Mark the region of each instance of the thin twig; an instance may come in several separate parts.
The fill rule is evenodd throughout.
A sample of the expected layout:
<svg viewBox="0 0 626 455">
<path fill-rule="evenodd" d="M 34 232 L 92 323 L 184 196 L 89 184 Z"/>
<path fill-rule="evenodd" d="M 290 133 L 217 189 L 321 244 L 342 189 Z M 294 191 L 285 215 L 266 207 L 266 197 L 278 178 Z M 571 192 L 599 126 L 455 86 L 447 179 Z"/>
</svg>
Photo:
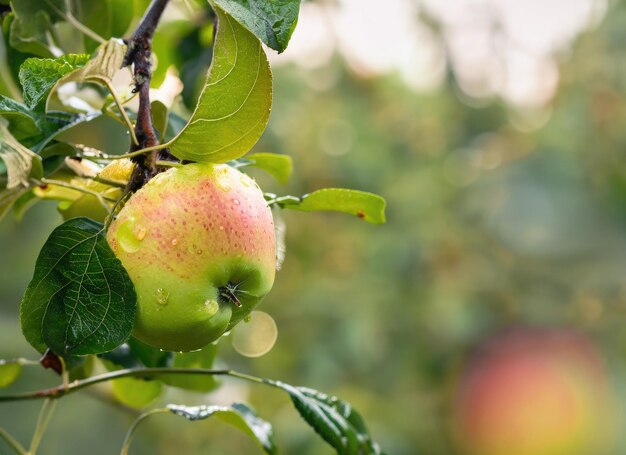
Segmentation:
<svg viewBox="0 0 626 455">
<path fill-rule="evenodd" d="M 96 197 L 102 206 L 109 212 L 110 210 L 109 206 L 106 201 L 111 202 L 116 202 L 116 199 L 104 196 L 96 191 L 89 190 L 89 189 L 80 187 L 61 181 L 44 178 L 35 181 L 36 184 L 40 186 L 45 185 L 55 185 L 66 188 L 70 189 L 90 195 Z"/>
<path fill-rule="evenodd" d="M 156 408 L 158 409 L 153 409 L 142 414 L 136 419 L 128 430 L 125 437 L 120 455 L 127 455 L 133 438 L 137 428 L 139 424 L 149 417 L 155 414 L 164 413 L 172 413 L 168 408 Z"/>
<path fill-rule="evenodd" d="M 17 364 L 23 366 L 31 366 L 40 365 L 40 364 L 38 360 L 34 360 L 23 358 L 14 358 L 16 359 L 4 360 L 0 360 L 0 365 L 11 364 Z"/>
<path fill-rule="evenodd" d="M 49 423 L 57 403 L 56 400 L 51 399 L 47 399 L 44 403 L 39 414 L 35 431 L 33 435 L 28 453 L 28 455 L 35 455 L 41 442 L 44 433 Z"/>
<path fill-rule="evenodd" d="M 104 178 L 97 175 L 96 176 L 90 177 L 83 177 L 92 180 L 96 182 L 104 184 L 110 186 L 122 189 L 126 187 L 126 183 L 125 181 L 121 181 Z"/>
<path fill-rule="evenodd" d="M 136 146 L 140 145 L 139 144 L 133 125 L 124 108 L 123 104 L 118 95 L 117 92 L 109 80 L 105 78 L 99 78 L 99 82 L 100 81 L 105 84 L 107 88 L 112 96 L 117 106 L 121 116 L 128 130 L 131 137 L 132 143 Z"/>
<path fill-rule="evenodd" d="M 182 163 L 173 161 L 165 160 L 157 160 L 156 164 L 159 166 L 168 167 L 182 167 L 183 165 Z"/>
<path fill-rule="evenodd" d="M 27 451 L 14 437 L 1 427 L 0 428 L 0 439 L 4 440 L 18 455 L 27 455 Z"/>
<path fill-rule="evenodd" d="M 101 44 L 105 42 L 106 40 L 88 27 L 83 24 L 75 17 L 71 11 L 71 3 L 67 0 L 66 0 L 65 5 L 68 13 L 66 13 L 59 9 L 54 3 L 49 0 L 46 0 L 46 3 L 60 16 L 73 26 L 79 31 L 88 37 Z"/>
<path fill-rule="evenodd" d="M 105 382 L 126 377 L 139 377 L 143 378 L 156 377 L 166 375 L 204 375 L 229 376 L 238 378 L 257 383 L 268 383 L 264 379 L 242 373 L 232 370 L 225 369 L 215 370 L 211 369 L 183 368 L 163 367 L 161 368 L 144 368 L 117 370 L 70 383 L 66 386 L 60 385 L 52 388 L 11 395 L 0 396 L 0 402 L 8 402 L 43 399 L 49 398 L 56 399 L 94 385 Z"/>
</svg>

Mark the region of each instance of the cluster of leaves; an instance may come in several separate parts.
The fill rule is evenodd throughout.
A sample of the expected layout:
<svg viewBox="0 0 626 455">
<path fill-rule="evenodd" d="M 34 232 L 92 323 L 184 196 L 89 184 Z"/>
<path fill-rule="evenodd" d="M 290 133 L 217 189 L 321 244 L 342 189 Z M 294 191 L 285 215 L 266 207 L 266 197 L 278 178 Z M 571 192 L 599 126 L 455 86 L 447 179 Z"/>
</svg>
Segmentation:
<svg viewBox="0 0 626 455">
<path fill-rule="evenodd" d="M 134 17 L 120 0 L 97 2 L 53 0 L 44 1 L 24 0 L 11 4 L 11 11 L 2 18 L 10 74 L 1 74 L 6 90 L 12 97 L 0 95 L 0 218 L 11 209 L 19 219 L 32 204 L 45 199 L 57 200 L 65 222 L 52 231 L 37 260 L 34 275 L 24 295 L 20 315 L 24 336 L 38 351 L 58 359 L 73 380 L 90 376 L 95 354 L 110 371 L 125 368 L 211 368 L 215 355 L 214 344 L 199 352 L 184 354 L 163 353 L 131 338 L 137 301 L 131 280 L 105 239 L 106 229 L 125 193 L 128 174 L 106 176 L 105 165 L 125 157 L 109 155 L 60 138 L 60 134 L 106 114 L 126 125 L 133 136 L 132 121 L 136 115 L 117 94 L 111 81 L 122 64 L 126 48 L 122 38 Z M 186 119 L 155 100 L 153 118 L 162 142 L 179 161 L 227 163 L 242 169 L 253 166 L 263 169 L 284 184 L 293 169 L 289 157 L 268 153 L 248 153 L 259 139 L 269 121 L 272 99 L 272 74 L 261 42 L 280 52 L 284 50 L 297 22 L 299 0 L 263 1 L 210 0 L 210 5 L 217 19 L 211 67 L 192 113 Z M 314 391 L 267 380 L 263 382 L 287 391 L 304 419 L 341 454 L 381 453 L 369 437 L 361 419 L 348 404 Z M 326 188 L 301 197 L 266 195 L 269 206 L 304 211 L 332 210 L 348 213 L 372 223 L 384 223 L 384 200 L 378 196 L 356 190 Z M 125 404 L 142 407 L 160 394 L 161 384 L 206 392 L 218 385 L 213 376 L 187 377 L 176 375 L 147 379 L 125 378 L 114 381 L 114 393 Z M 276 453 L 271 427 L 243 405 L 235 404 L 230 408 L 212 407 L 190 408 L 171 406 L 167 410 L 192 420 L 218 415 L 254 436 L 267 453 Z M 84 110 L 59 98 L 57 88 L 66 83 L 95 85 L 103 99 L 100 111 Z M 14 380 L 19 375 L 19 362 L 0 364 L 0 378 Z M 78 33 L 82 53 L 63 53 L 58 46 Z M 145 2 L 135 1 L 134 6 L 145 7 Z M 71 37 L 59 37 L 61 30 Z"/>
</svg>

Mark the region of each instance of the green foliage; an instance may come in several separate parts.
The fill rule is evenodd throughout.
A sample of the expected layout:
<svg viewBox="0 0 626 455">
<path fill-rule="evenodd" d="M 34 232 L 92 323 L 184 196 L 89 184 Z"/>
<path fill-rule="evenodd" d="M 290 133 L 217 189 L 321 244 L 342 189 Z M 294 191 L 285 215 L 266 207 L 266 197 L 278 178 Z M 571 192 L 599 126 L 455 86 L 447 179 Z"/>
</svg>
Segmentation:
<svg viewBox="0 0 626 455">
<path fill-rule="evenodd" d="M 172 366 L 179 368 L 201 368 L 208 369 L 212 368 L 218 349 L 217 344 L 211 343 L 200 350 L 193 352 L 174 354 Z M 217 388 L 220 384 L 215 376 L 207 375 L 172 375 L 161 377 L 161 380 L 167 384 L 175 387 L 192 391 L 203 392 L 208 392 Z"/>
<path fill-rule="evenodd" d="M 11 6 L 16 18 L 11 25 L 10 32 L 10 42 L 11 46 L 22 52 L 29 53 L 45 57 L 51 57 L 52 53 L 50 49 L 49 36 L 49 30 L 53 23 L 61 19 L 58 12 L 64 10 L 64 0 L 52 0 L 48 1 L 34 0 L 19 0 L 11 2 Z"/>
<path fill-rule="evenodd" d="M 267 422 L 259 418 L 251 408 L 242 403 L 233 403 L 230 407 L 220 406 L 192 406 L 168 405 L 168 409 L 174 414 L 185 418 L 191 421 L 203 420 L 215 415 L 221 420 L 239 429 L 247 434 L 255 440 L 266 453 L 271 455 L 276 454 L 278 450 L 274 441 L 272 425 Z"/>
<path fill-rule="evenodd" d="M 385 199 L 375 194 L 356 190 L 335 188 L 325 188 L 305 195 L 300 198 L 289 197 L 279 198 L 276 200 L 279 205 L 284 208 L 303 211 L 336 211 L 351 214 L 370 223 L 377 224 L 381 224 L 385 223 Z"/>
<path fill-rule="evenodd" d="M 49 346 L 55 353 L 63 356 L 93 354 L 109 351 L 127 340 L 132 330 L 135 314 L 135 293 L 129 277 L 109 247 L 103 234 L 102 225 L 86 218 L 76 218 L 65 223 L 55 229 L 42 249 L 36 263 L 34 276 L 26 291 L 22 301 L 20 314 L 24 335 L 34 348 L 42 352 Z"/>
<path fill-rule="evenodd" d="M 21 52 L 43 57 L 54 57 L 55 49 L 58 45 L 58 29 L 53 28 L 59 23 L 69 22 L 74 28 L 78 22 L 82 28 L 90 31 L 88 35 L 74 34 L 74 40 L 71 45 L 84 51 L 90 53 L 100 44 L 97 37 L 123 37 L 133 19 L 135 13 L 134 8 L 128 6 L 128 2 L 121 0 L 102 0 L 95 2 L 91 0 L 18 0 L 11 2 L 12 10 L 16 18 L 11 22 L 9 34 L 11 46 Z"/>
<path fill-rule="evenodd" d="M 106 38 L 110 37 L 123 38 L 134 17 L 134 13 L 133 8 L 129 6 L 129 0 L 103 0 L 96 2 L 89 0 L 76 0 L 72 2 L 74 6 L 74 14 L 80 21 L 85 26 L 100 36 Z M 84 39 L 85 52 L 92 52 L 100 43 L 89 36 L 85 36 Z"/>
<path fill-rule="evenodd" d="M 166 369 L 211 369 L 217 356 L 217 344 L 210 344 L 197 352 L 166 353 L 130 337 L 136 320 L 136 294 L 129 276 L 106 242 L 104 221 L 124 204 L 122 193 L 126 181 L 108 181 L 98 173 L 106 162 L 113 161 L 112 153 L 125 153 L 119 147 L 111 151 L 102 146 L 110 131 L 87 123 L 103 114 L 127 127 L 140 116 L 124 104 L 110 83 L 123 63 L 126 47 L 118 38 L 144 13 L 149 1 L 92 0 L 17 0 L 11 3 L 12 12 L 3 16 L 3 46 L 8 42 L 6 53 L 0 52 L 6 67 L 0 70 L 0 217 L 12 207 L 16 219 L 28 219 L 24 214 L 38 201 L 48 199 L 60 201 L 59 210 L 66 221 L 54 229 L 37 257 L 34 274 L 21 301 L 20 318 L 25 339 L 37 350 L 62 363 L 71 382 L 92 376 L 95 361 L 112 371 L 147 368 L 145 376 L 129 374 L 112 382 L 112 395 L 121 403 L 136 408 L 147 406 L 162 394 L 164 384 L 186 390 L 207 393 L 220 385 L 213 373 L 188 375 Z M 180 161 L 223 163 L 238 167 L 253 166 L 265 171 L 285 185 L 293 172 L 290 156 L 270 153 L 248 153 L 264 133 L 272 105 L 272 75 L 261 41 L 281 53 L 286 47 L 297 22 L 300 0 L 218 0 L 187 3 L 194 19 L 166 23 L 154 39 L 156 63 L 153 86 L 162 82 L 167 68 L 173 65 L 184 84 L 182 97 L 171 103 L 153 102 L 151 114 L 161 142 Z M 287 391 L 304 419 L 341 455 L 380 453 L 359 416 L 347 403 L 312 390 L 238 374 L 240 378 L 273 385 Z M 303 211 L 331 210 L 349 213 L 373 223 L 384 223 L 385 200 L 369 193 L 330 188 L 298 198 L 282 197 L 269 202 L 276 208 L 290 208 Z M 249 406 L 237 402 L 231 406 L 168 406 L 167 411 L 193 421 L 214 416 L 250 435 L 266 453 L 277 453 L 271 425 L 258 417 Z M 0 363 L 0 386 L 7 386 L 20 374 L 20 363 Z M 279 263 L 284 255 L 284 224 L 276 214 Z M 65 82 L 77 82 L 64 88 L 74 91 L 69 102 L 56 88 Z M 197 84 L 208 63 L 212 63 L 204 83 Z M 215 38 L 213 16 L 218 18 Z M 268 264 L 273 271 L 273 253 Z M 165 369 L 153 375 L 148 370 Z M 103 88 L 83 83 L 96 82 Z"/>
<path fill-rule="evenodd" d="M 7 173 L 7 178 L 5 186 L 6 190 L 10 191 L 19 188 L 28 188 L 30 185 L 29 179 L 31 176 L 35 178 L 41 178 L 43 170 L 40 157 L 25 147 L 15 139 L 8 129 L 6 120 L 1 119 L 0 122 L 0 158 L 4 163 Z"/>
<path fill-rule="evenodd" d="M 290 156 L 271 153 L 253 153 L 246 156 L 245 160 L 240 160 L 242 166 L 248 165 L 256 167 L 261 169 L 273 176 L 277 181 L 283 185 L 287 183 L 292 172 L 293 168 L 292 160 Z"/>
<path fill-rule="evenodd" d="M 224 162 L 241 157 L 257 142 L 264 130 L 269 118 L 272 98 L 272 81 L 268 61 L 258 39 L 224 12 L 217 8 L 218 28 L 214 50 L 214 56 L 210 71 L 196 108 L 188 123 L 176 137 L 169 142 L 171 153 L 180 159 L 202 162 Z"/>
<path fill-rule="evenodd" d="M 22 370 L 22 365 L 17 362 L 10 362 L 0 361 L 0 388 L 7 387 L 16 381 L 20 374 Z"/>
<path fill-rule="evenodd" d="M 216 4 L 243 25 L 271 48 L 280 52 L 285 50 L 297 23 L 300 4 L 300 0 L 212 0 Z"/>
<path fill-rule="evenodd" d="M 131 337 L 127 343 L 131 354 L 137 359 L 146 367 L 162 367 L 170 365 L 173 354 L 170 352 L 163 351 L 152 347 L 140 341 L 133 337 Z M 132 365 L 133 368 L 138 365 Z"/>
<path fill-rule="evenodd" d="M 138 409 L 146 407 L 157 399 L 162 394 L 162 382 L 154 379 L 150 379 L 126 377 L 117 379 L 111 382 L 111 389 L 114 396 L 118 401 L 129 407 Z M 141 348 L 135 345 L 137 350 L 133 350 L 130 346 L 130 339 L 128 344 L 124 344 L 109 352 L 102 354 L 99 357 L 105 367 L 109 371 L 117 371 L 126 368 L 136 368 L 142 366 L 139 359 L 138 352 Z"/>
<path fill-rule="evenodd" d="M 371 438 L 362 418 L 348 403 L 335 397 L 329 396 L 313 389 L 302 387 L 295 387 L 279 381 L 266 381 L 266 382 L 287 392 L 290 396 L 294 405 L 304 420 L 329 444 L 335 449 L 339 455 L 382 455 L 380 448 Z"/>
<path fill-rule="evenodd" d="M 10 98 L 0 95 L 0 114 L 9 121 L 9 127 L 15 137 L 19 139 L 28 137 L 39 133 L 40 130 L 37 124 L 36 118 L 28 107 Z"/>
<path fill-rule="evenodd" d="M 120 402 L 132 408 L 139 409 L 146 407 L 155 401 L 162 394 L 162 383 L 157 380 L 150 380 L 131 378 L 122 378 L 112 381 L 111 385 L 114 397 Z"/>
<path fill-rule="evenodd" d="M 76 81 L 77 82 L 87 81 L 100 82 L 111 82 L 115 74 L 122 66 L 124 57 L 126 50 L 126 46 L 123 42 L 116 38 L 112 38 L 99 46 L 93 54 L 93 58 L 81 65 L 77 65 L 76 70 L 72 72 L 63 78 L 62 82 Z"/>
<path fill-rule="evenodd" d="M 48 96 L 59 80 L 64 76 L 75 70 L 84 66 L 89 61 L 90 56 L 86 54 L 69 54 L 53 59 L 46 59 L 32 58 L 28 59 L 20 66 L 19 79 L 23 89 L 23 94 L 26 105 L 30 110 L 37 111 L 44 111 Z"/>
</svg>

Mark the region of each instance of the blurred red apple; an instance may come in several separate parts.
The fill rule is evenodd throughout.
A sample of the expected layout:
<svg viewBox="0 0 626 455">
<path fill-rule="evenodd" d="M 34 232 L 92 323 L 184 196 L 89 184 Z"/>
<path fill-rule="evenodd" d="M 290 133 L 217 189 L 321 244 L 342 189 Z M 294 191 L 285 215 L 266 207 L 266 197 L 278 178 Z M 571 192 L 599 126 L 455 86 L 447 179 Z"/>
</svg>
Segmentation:
<svg viewBox="0 0 626 455">
<path fill-rule="evenodd" d="M 475 455 L 598 455 L 608 452 L 615 423 L 610 390 L 605 364 L 593 344 L 581 334 L 569 329 L 516 329 L 496 336 L 486 341 L 469 360 L 461 375 L 456 391 L 454 406 L 454 436 L 464 453 Z"/>
</svg>

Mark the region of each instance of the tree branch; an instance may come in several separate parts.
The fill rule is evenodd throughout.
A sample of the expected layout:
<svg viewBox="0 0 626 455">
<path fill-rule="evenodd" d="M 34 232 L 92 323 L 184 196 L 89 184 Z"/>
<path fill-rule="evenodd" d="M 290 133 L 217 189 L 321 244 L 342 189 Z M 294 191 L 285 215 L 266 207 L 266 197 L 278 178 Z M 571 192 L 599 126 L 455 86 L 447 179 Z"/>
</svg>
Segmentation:
<svg viewBox="0 0 626 455">
<path fill-rule="evenodd" d="M 48 398 L 55 399 L 94 385 L 100 383 L 107 382 L 116 379 L 127 377 L 138 377 L 142 378 L 157 377 L 165 375 L 217 375 L 234 377 L 258 383 L 267 383 L 261 378 L 226 369 L 219 370 L 192 368 L 183 368 L 163 367 L 161 368 L 145 368 L 127 369 L 119 370 L 95 376 L 82 380 L 73 382 L 67 385 L 61 385 L 52 388 L 12 395 L 0 396 L 0 403 L 5 402 L 44 399 Z"/>
<path fill-rule="evenodd" d="M 139 105 L 135 127 L 135 133 L 138 143 L 131 145 L 130 152 L 157 146 L 159 143 L 152 122 L 149 92 L 151 77 L 151 67 L 152 39 L 161 16 L 169 0 L 153 0 L 135 31 L 128 41 L 128 47 L 124 59 L 123 66 L 133 66 L 133 70 L 135 85 L 134 91 L 139 94 Z M 160 159 L 167 159 L 171 157 L 167 150 L 159 150 L 146 155 L 142 154 L 131 158 L 137 164 L 129 182 L 128 190 L 135 191 L 161 170 L 155 162 Z"/>
</svg>

